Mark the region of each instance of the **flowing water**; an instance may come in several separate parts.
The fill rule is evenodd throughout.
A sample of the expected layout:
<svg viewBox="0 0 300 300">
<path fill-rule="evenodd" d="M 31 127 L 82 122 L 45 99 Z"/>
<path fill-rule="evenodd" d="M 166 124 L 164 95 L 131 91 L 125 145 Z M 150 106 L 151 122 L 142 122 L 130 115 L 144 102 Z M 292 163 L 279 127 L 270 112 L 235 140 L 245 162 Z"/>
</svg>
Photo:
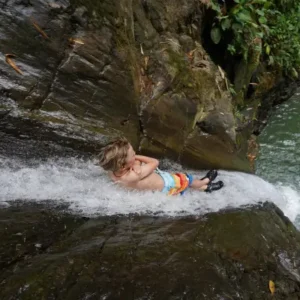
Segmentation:
<svg viewBox="0 0 300 300">
<path fill-rule="evenodd" d="M 138 213 L 143 214 L 154 214 L 174 216 L 178 215 L 197 214 L 197 215 L 230 207 L 239 207 L 245 205 L 254 204 L 268 200 L 273 201 L 289 213 L 281 195 L 274 186 L 253 175 L 235 172 L 220 171 L 218 177 L 224 181 L 225 187 L 221 190 L 211 194 L 195 191 L 189 191 L 183 196 L 167 197 L 158 192 L 139 192 L 125 191 L 109 181 L 101 169 L 96 165 L 96 161 L 88 161 L 73 159 L 50 160 L 45 162 L 30 164 L 14 159 L 1 158 L 0 184 L 1 190 L 0 200 L 3 205 L 9 205 L 10 201 L 20 200 L 31 201 L 40 201 L 53 200 L 59 203 L 69 203 L 72 210 L 89 215 L 104 215 Z M 168 162 L 163 162 L 170 169 L 180 170 L 181 166 Z M 195 175 L 203 176 L 204 172 L 190 172 Z"/>
<path fill-rule="evenodd" d="M 276 110 L 269 123 L 260 137 L 261 147 L 261 153 L 257 165 L 257 173 L 260 177 L 253 175 L 236 172 L 220 171 L 218 178 L 224 181 L 225 187 L 219 191 L 208 194 L 196 191 L 189 191 L 183 196 L 167 197 L 158 192 L 136 192 L 123 190 L 108 180 L 105 174 L 97 165 L 96 161 L 73 158 L 62 158 L 43 160 L 39 159 L 33 160 L 6 157 L 0 154 L 0 205 L 8 205 L 15 200 L 30 201 L 49 201 L 60 204 L 66 204 L 72 211 L 86 215 L 105 215 L 137 213 L 174 216 L 183 215 L 198 215 L 223 209 L 261 203 L 265 201 L 272 201 L 279 206 L 288 217 L 299 226 L 297 218 L 300 211 L 300 187 L 299 183 L 300 141 L 300 125 L 298 117 L 300 113 L 300 96 L 296 96 Z M 183 167 L 169 161 L 162 161 L 163 167 L 169 170 L 181 171 Z M 206 172 L 186 170 L 197 177 L 202 177 Z M 22 144 L 22 149 L 27 147 Z"/>
<path fill-rule="evenodd" d="M 257 174 L 275 185 L 280 192 L 284 195 L 284 201 L 286 204 L 284 211 L 299 228 L 300 226 L 300 116 L 300 88 L 293 97 L 285 103 L 275 109 L 266 127 L 259 138 L 260 148 L 260 155 L 257 164 Z"/>
</svg>

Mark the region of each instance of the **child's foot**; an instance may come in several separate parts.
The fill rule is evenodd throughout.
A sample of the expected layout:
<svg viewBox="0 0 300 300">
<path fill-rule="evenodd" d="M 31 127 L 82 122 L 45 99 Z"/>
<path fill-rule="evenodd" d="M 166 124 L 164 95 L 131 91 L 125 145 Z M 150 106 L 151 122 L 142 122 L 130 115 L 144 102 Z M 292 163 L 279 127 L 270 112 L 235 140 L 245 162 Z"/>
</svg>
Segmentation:
<svg viewBox="0 0 300 300">
<path fill-rule="evenodd" d="M 207 178 L 208 178 L 211 183 L 215 178 L 216 180 L 216 178 L 218 174 L 217 170 L 210 170 L 206 175 L 205 177 L 201 178 L 201 180 L 203 180 Z"/>
<path fill-rule="evenodd" d="M 210 182 L 207 186 L 207 187 L 204 191 L 208 193 L 212 193 L 210 192 L 215 191 L 221 189 L 224 185 L 223 181 L 219 181 L 215 183 Z"/>
</svg>

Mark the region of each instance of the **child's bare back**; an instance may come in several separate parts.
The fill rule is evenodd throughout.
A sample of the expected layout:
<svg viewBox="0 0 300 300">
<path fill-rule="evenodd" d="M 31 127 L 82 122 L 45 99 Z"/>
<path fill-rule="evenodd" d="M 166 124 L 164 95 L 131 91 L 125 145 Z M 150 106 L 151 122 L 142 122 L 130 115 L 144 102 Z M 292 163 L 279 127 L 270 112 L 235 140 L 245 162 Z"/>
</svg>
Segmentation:
<svg viewBox="0 0 300 300">
<path fill-rule="evenodd" d="M 105 170 L 109 171 L 110 178 L 115 182 L 126 188 L 141 190 L 161 191 L 169 195 L 181 194 L 189 187 L 208 192 L 209 192 L 223 188 L 223 182 L 219 181 L 215 183 L 211 183 L 217 176 L 217 170 L 210 170 L 205 177 L 201 179 L 194 179 L 191 175 L 183 173 L 177 173 L 173 174 L 159 170 L 158 168 L 159 162 L 157 159 L 136 154 L 129 142 L 125 138 L 121 138 L 108 144 L 100 153 L 100 164 Z"/>
<path fill-rule="evenodd" d="M 164 186 L 164 182 L 161 176 L 154 172 L 153 172 L 147 176 L 148 177 L 143 178 L 133 170 L 129 170 L 126 174 L 120 177 L 115 176 L 113 172 L 110 172 L 110 178 L 115 182 L 127 188 L 139 190 L 156 190 L 160 191 L 162 190 Z"/>
</svg>

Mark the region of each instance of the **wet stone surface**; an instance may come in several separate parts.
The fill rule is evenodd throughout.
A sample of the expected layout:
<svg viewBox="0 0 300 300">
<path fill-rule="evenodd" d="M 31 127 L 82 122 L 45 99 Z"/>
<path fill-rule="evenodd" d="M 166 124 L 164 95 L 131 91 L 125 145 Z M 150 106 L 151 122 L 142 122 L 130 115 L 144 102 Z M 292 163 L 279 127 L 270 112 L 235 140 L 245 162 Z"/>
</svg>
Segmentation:
<svg viewBox="0 0 300 300">
<path fill-rule="evenodd" d="M 276 286 L 275 299 L 300 299 L 300 277 L 299 273 L 300 253 L 300 234 L 278 208 L 268 203 L 263 206 L 211 214 L 202 217 L 170 218 L 143 216 L 120 216 L 92 218 L 76 216 L 68 213 L 66 207 L 41 204 L 18 203 L 0 210 L 1 232 L 0 260 L 2 272 L 0 278 L 0 299 L 11 299 L 176 299 L 273 299 L 268 288 L 269 280 L 273 280 Z"/>
<path fill-rule="evenodd" d="M 0 4 L 0 131 L 11 134 L 14 126 L 14 131 L 45 141 L 56 139 L 64 146 L 95 152 L 112 137 L 124 135 L 130 140 L 134 147 L 144 153 L 158 157 L 167 157 L 198 168 L 214 167 L 246 171 L 250 171 L 243 146 L 237 139 L 236 125 L 231 96 L 218 68 L 210 58 L 201 44 L 201 35 L 204 6 L 196 2 L 186 0 L 148 1 L 111 0 L 99 1 L 62 0 L 53 2 L 35 1 L 18 1 L 10 0 Z M 6 60 L 6 54 L 14 54 L 13 61 L 23 75 L 18 74 Z M 38 134 L 24 130 L 22 124 L 30 122 L 35 124 Z"/>
</svg>

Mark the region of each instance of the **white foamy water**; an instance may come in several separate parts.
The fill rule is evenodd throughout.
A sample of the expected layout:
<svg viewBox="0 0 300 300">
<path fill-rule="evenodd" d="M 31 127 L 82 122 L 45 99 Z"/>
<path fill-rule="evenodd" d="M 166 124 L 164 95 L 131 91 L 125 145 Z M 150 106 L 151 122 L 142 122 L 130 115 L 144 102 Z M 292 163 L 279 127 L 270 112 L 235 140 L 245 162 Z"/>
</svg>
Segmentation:
<svg viewBox="0 0 300 300">
<path fill-rule="evenodd" d="M 256 176 L 237 172 L 219 171 L 218 179 L 224 181 L 226 187 L 210 194 L 198 191 L 189 191 L 183 196 L 166 196 L 159 192 L 147 192 L 127 191 L 110 182 L 105 173 L 92 161 L 82 161 L 75 159 L 62 159 L 34 164 L 30 166 L 19 161 L 0 157 L 0 203 L 8 205 L 10 201 L 20 200 L 29 201 L 44 201 L 48 200 L 71 203 L 70 209 L 77 213 L 82 213 L 86 215 L 106 215 L 135 213 L 142 214 L 156 214 L 173 216 L 184 215 L 200 215 L 204 213 L 217 211 L 222 209 L 254 204 L 266 201 L 274 201 L 293 222 L 296 217 L 295 209 L 299 209 L 299 194 L 291 188 L 283 186 L 276 187 Z M 206 173 L 190 171 L 190 173 L 200 178 Z M 181 167 L 170 162 L 166 164 L 173 167 L 179 172 Z"/>
</svg>

